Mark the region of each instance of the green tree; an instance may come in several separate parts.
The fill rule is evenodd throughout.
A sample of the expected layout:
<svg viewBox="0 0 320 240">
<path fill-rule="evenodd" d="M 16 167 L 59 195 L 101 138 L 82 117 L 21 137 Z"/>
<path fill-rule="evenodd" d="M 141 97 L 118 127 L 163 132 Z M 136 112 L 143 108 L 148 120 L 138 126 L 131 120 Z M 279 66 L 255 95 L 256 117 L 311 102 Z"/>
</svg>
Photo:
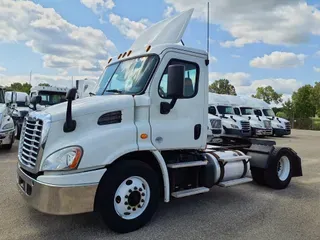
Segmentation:
<svg viewBox="0 0 320 240">
<path fill-rule="evenodd" d="M 41 83 L 37 85 L 40 86 L 45 86 L 50 87 L 51 85 L 47 83 Z"/>
<path fill-rule="evenodd" d="M 313 98 L 314 104 L 316 108 L 316 113 L 319 117 L 320 115 L 320 82 L 315 82 L 315 84 L 313 88 Z"/>
<path fill-rule="evenodd" d="M 312 86 L 308 84 L 300 88 L 295 92 L 293 93 L 292 98 L 294 109 L 295 116 L 298 118 L 305 118 L 314 117 L 316 112 L 316 107 L 314 99 L 314 90 Z"/>
<path fill-rule="evenodd" d="M 258 87 L 256 90 L 256 94 L 251 96 L 255 98 L 261 99 L 267 103 L 270 104 L 271 102 L 275 102 L 277 104 L 282 102 L 282 94 L 278 94 L 271 86 L 266 86 L 268 87 Z"/>
<path fill-rule="evenodd" d="M 13 83 L 6 89 L 9 91 L 25 92 L 29 94 L 30 92 L 30 88 L 31 90 L 32 85 L 28 83 L 22 83 L 24 84 L 18 83 Z"/>
<path fill-rule="evenodd" d="M 289 119 L 293 119 L 294 117 L 294 109 L 293 102 L 291 100 L 287 100 L 287 101 L 283 103 L 283 106 L 282 111 Z"/>
<path fill-rule="evenodd" d="M 225 79 L 220 79 L 213 82 L 213 83 L 209 85 L 209 92 L 220 94 L 237 95 L 236 92 L 235 87 L 231 84 L 230 84 L 229 80 Z"/>
<path fill-rule="evenodd" d="M 287 119 L 288 117 L 284 112 L 280 111 L 276 113 L 276 115 L 277 117 Z"/>
</svg>

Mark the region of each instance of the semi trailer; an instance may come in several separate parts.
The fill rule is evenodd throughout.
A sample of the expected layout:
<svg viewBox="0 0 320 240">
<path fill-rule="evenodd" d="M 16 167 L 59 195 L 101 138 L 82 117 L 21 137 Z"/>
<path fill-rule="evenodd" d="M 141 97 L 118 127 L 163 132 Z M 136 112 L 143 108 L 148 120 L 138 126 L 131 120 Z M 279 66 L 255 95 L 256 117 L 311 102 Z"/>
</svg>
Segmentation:
<svg viewBox="0 0 320 240">
<path fill-rule="evenodd" d="M 232 106 L 224 95 L 213 93 L 209 93 L 209 106 L 208 110 L 209 114 L 220 117 L 223 127 L 223 134 L 228 135 L 233 135 L 243 137 L 251 137 L 251 129 L 249 121 L 242 117 L 234 114 L 234 111 Z"/>
<path fill-rule="evenodd" d="M 160 199 L 166 203 L 170 202 L 173 198 L 181 198 L 208 192 L 215 185 L 230 186 L 254 180 L 259 184 L 275 189 L 284 189 L 288 186 L 292 178 L 302 176 L 301 159 L 291 148 L 277 147 L 274 142 L 234 138 L 225 138 L 222 143 L 215 145 L 207 145 L 208 109 L 208 75 L 209 56 L 208 52 L 179 44 L 194 9 L 192 9 L 153 25 L 142 33 L 129 50 L 109 60 L 107 65 L 99 80 L 97 90 L 89 97 L 76 99 L 76 89 L 70 89 L 67 95 L 67 102 L 51 106 L 42 111 L 33 111 L 28 114 L 23 125 L 19 146 L 17 170 L 17 187 L 24 199 L 34 208 L 47 214 L 64 215 L 95 211 L 99 212 L 107 226 L 115 232 L 122 233 L 134 231 L 146 225 L 155 214 Z"/>
</svg>

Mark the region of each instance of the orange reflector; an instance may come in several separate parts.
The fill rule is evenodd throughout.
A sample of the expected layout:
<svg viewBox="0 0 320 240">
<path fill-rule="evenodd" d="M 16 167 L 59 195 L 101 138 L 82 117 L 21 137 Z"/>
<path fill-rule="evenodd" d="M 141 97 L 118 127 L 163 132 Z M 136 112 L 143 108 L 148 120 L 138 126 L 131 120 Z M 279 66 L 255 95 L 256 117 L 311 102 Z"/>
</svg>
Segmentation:
<svg viewBox="0 0 320 240">
<path fill-rule="evenodd" d="M 70 166 L 69 164 L 69 168 L 74 169 L 77 167 L 81 158 L 82 152 L 80 149 L 76 149 L 76 155 L 72 163 L 71 164 Z"/>
<path fill-rule="evenodd" d="M 108 65 L 112 60 L 112 58 L 111 57 L 108 61 Z"/>
<path fill-rule="evenodd" d="M 146 48 L 146 52 L 149 52 L 151 48 L 151 45 L 150 45 Z"/>
<path fill-rule="evenodd" d="M 147 139 L 148 137 L 148 135 L 144 133 L 140 135 L 141 139 Z"/>
<path fill-rule="evenodd" d="M 118 59 L 120 59 L 122 55 L 121 53 L 118 57 Z"/>
<path fill-rule="evenodd" d="M 123 58 L 126 56 L 127 52 L 125 52 L 122 57 Z"/>
<path fill-rule="evenodd" d="M 127 56 L 130 56 L 132 52 L 132 50 L 129 51 Z"/>
</svg>

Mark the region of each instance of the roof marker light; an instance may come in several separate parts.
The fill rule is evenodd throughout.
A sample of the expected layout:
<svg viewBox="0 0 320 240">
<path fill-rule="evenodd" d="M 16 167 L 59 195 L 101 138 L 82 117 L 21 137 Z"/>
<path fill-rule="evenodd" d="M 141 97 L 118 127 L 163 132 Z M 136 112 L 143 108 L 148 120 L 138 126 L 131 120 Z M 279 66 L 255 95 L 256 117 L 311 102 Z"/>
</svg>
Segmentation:
<svg viewBox="0 0 320 240">
<path fill-rule="evenodd" d="M 122 56 L 122 55 L 121 53 L 118 57 L 119 60 Z"/>
<path fill-rule="evenodd" d="M 129 50 L 127 56 L 130 56 L 132 52 L 132 50 Z"/>
<path fill-rule="evenodd" d="M 122 58 L 124 58 L 127 54 L 127 52 L 124 52 Z"/>
<path fill-rule="evenodd" d="M 112 58 L 111 57 L 108 61 L 108 65 L 112 60 Z"/>
<path fill-rule="evenodd" d="M 151 48 L 151 45 L 149 45 L 148 47 L 147 45 L 146 52 L 149 52 Z"/>
</svg>

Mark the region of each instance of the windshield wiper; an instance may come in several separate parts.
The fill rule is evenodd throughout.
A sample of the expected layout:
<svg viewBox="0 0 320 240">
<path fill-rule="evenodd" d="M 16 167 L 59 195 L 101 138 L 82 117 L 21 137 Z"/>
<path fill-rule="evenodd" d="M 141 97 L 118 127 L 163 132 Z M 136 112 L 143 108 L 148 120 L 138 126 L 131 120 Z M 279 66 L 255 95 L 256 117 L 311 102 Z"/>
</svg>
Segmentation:
<svg viewBox="0 0 320 240">
<path fill-rule="evenodd" d="M 115 89 L 111 89 L 109 90 L 104 91 L 106 92 L 110 92 L 117 93 L 121 94 L 122 92 L 122 91 Z"/>
</svg>

